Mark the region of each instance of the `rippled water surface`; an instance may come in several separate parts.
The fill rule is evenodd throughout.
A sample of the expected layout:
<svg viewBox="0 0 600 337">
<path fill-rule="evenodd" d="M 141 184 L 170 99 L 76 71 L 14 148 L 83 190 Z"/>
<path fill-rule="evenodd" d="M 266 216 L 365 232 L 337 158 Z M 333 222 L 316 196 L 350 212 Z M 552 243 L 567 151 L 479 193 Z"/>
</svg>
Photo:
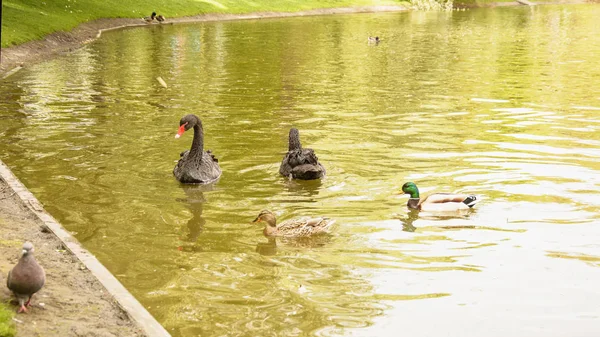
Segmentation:
<svg viewBox="0 0 600 337">
<path fill-rule="evenodd" d="M 600 7 L 596 5 L 484 9 L 450 13 L 401 13 L 346 15 L 146 27 L 105 33 L 101 39 L 73 53 L 29 68 L 0 83 L 0 156 L 47 207 L 88 249 L 92 251 L 174 336 L 379 335 L 403 332 L 414 336 L 594 336 L 600 333 L 600 95 Z M 211 190 L 181 186 L 170 173 L 181 151 L 190 146 L 192 134 L 174 140 L 180 118 L 187 113 L 199 114 L 205 126 L 205 145 L 216 153 L 224 174 Z M 332 236 L 309 241 L 268 241 L 251 221 L 264 207 L 275 211 L 282 220 L 303 215 L 328 215 L 339 220 Z M 472 213 L 450 216 L 407 212 L 400 186 L 411 179 L 425 191 L 475 192 L 485 198 Z M 291 126 L 299 127 L 304 145 L 314 149 L 329 173 L 321 182 L 291 182 L 278 176 L 278 166 L 287 148 L 287 133 Z M 380 35 L 382 44 L 367 45 L 368 35 Z M 164 89 L 155 78 L 161 76 L 169 86 Z"/>
</svg>

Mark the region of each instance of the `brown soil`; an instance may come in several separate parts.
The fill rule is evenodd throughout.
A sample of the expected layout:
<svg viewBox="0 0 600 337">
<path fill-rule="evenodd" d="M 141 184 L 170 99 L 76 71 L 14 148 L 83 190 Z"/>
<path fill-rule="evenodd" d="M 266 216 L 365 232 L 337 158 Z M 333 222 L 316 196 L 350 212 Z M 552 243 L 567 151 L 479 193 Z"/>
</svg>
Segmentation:
<svg viewBox="0 0 600 337">
<path fill-rule="evenodd" d="M 5 302 L 9 299 L 14 299 L 6 286 L 6 277 L 8 272 L 17 262 L 23 242 L 30 241 L 34 244 L 36 258 L 46 271 L 46 283 L 40 292 L 34 295 L 29 312 L 16 315 L 17 336 L 144 336 L 143 332 L 130 320 L 128 316 L 116 303 L 100 283 L 76 258 L 63 248 L 61 242 L 51 233 L 43 231 L 40 220 L 29 211 L 9 186 L 0 177 L 0 301 Z"/>
<path fill-rule="evenodd" d="M 25 66 L 45 60 L 50 56 L 72 51 L 90 42 L 99 37 L 102 31 L 127 27 L 144 26 L 148 25 L 141 19 L 113 18 L 115 19 L 100 19 L 82 24 L 69 32 L 57 32 L 49 35 L 44 39 L 30 42 L 16 46 L 2 49 L 0 67 L 0 77 L 11 73 L 16 67 Z M 191 17 L 167 18 L 166 24 L 215 21 L 224 20 L 255 19 L 281 17 L 350 13 L 397 11 L 408 10 L 401 6 L 370 6 L 364 7 L 319 9 L 291 13 L 273 12 L 264 12 L 238 15 L 232 14 L 205 14 Z"/>
</svg>

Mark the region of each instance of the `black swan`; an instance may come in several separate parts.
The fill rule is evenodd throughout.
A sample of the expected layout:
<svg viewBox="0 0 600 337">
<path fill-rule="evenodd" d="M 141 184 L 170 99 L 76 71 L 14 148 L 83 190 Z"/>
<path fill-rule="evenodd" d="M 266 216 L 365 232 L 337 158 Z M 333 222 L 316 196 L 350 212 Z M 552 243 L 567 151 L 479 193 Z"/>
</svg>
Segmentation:
<svg viewBox="0 0 600 337">
<path fill-rule="evenodd" d="M 282 162 L 279 171 L 281 175 L 295 179 L 310 180 L 322 178 L 326 172 L 325 168 L 318 162 L 318 159 L 313 150 L 308 148 L 302 148 L 299 137 L 299 131 L 295 128 L 291 128 L 289 134 L 289 149 Z"/>
<path fill-rule="evenodd" d="M 192 143 L 191 149 L 181 153 L 180 158 L 173 171 L 174 176 L 182 183 L 191 184 L 206 184 L 214 182 L 220 177 L 222 172 L 218 164 L 218 159 L 209 151 L 203 151 L 203 142 L 204 138 L 202 124 L 201 120 L 195 115 L 190 114 L 183 117 L 180 121 L 180 126 L 177 134 L 174 138 L 179 138 L 183 133 L 193 127 L 194 129 L 194 137 Z"/>
</svg>

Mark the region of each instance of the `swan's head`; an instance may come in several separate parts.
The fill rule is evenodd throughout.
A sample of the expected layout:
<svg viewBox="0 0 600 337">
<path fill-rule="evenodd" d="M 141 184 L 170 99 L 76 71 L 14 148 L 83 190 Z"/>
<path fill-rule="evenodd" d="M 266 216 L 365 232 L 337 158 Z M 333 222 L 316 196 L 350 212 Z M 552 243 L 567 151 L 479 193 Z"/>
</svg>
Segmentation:
<svg viewBox="0 0 600 337">
<path fill-rule="evenodd" d="M 415 183 L 411 182 L 407 182 L 402 186 L 402 190 L 404 193 L 405 194 L 409 194 L 411 198 L 419 198 L 419 191 Z"/>
<path fill-rule="evenodd" d="M 200 124 L 200 120 L 197 116 L 192 114 L 189 114 L 180 119 L 180 126 L 176 135 L 175 134 L 175 138 L 179 138 L 186 131 L 198 124 Z"/>
<path fill-rule="evenodd" d="M 253 222 L 254 223 L 261 222 L 265 222 L 269 225 L 274 227 L 276 223 L 276 219 L 275 214 L 268 210 L 262 210 L 257 217 Z"/>
</svg>

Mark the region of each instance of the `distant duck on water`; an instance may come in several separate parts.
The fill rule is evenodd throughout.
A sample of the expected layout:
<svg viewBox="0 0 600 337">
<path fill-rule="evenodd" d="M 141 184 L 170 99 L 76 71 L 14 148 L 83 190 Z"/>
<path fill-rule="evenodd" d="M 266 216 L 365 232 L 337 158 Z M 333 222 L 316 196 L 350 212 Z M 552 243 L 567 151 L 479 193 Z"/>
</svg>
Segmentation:
<svg viewBox="0 0 600 337">
<path fill-rule="evenodd" d="M 411 182 L 407 182 L 402 187 L 403 194 L 409 194 L 410 197 L 407 203 L 408 208 L 432 212 L 451 212 L 471 209 L 480 199 L 475 195 L 447 193 L 437 193 L 431 194 L 423 198 L 421 198 L 419 191 L 415 183 Z"/>
<path fill-rule="evenodd" d="M 156 16 L 156 20 L 160 23 L 163 23 L 165 21 L 165 17 L 163 15 L 160 15 Z"/>
<path fill-rule="evenodd" d="M 370 43 L 374 43 L 376 44 L 380 42 L 381 41 L 379 37 L 377 36 L 373 37 L 369 36 L 368 38 L 368 42 Z"/>
</svg>

